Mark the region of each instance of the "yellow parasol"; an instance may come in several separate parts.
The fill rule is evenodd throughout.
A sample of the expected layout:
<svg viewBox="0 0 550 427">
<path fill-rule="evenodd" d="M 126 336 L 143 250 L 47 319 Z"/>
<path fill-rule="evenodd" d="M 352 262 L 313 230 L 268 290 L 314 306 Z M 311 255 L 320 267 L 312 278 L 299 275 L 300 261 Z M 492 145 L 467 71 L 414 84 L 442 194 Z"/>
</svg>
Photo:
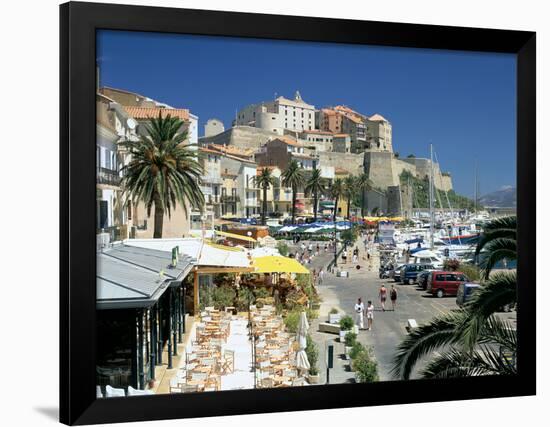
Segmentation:
<svg viewBox="0 0 550 427">
<path fill-rule="evenodd" d="M 253 261 L 254 273 L 285 273 L 308 274 L 311 272 L 294 259 L 280 256 L 265 256 L 252 259 Z"/>
</svg>

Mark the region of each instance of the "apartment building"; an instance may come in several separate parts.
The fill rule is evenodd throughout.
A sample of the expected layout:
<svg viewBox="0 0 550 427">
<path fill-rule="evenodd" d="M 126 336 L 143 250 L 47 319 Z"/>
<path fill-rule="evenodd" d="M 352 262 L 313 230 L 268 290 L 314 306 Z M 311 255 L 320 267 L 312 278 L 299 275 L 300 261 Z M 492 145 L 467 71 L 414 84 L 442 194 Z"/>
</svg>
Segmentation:
<svg viewBox="0 0 550 427">
<path fill-rule="evenodd" d="M 248 126 L 260 128 L 275 133 L 279 135 L 283 135 L 285 129 L 296 131 L 310 130 L 315 129 L 315 106 L 304 102 L 298 90 L 293 99 L 289 99 L 282 96 L 277 97 L 273 100 L 247 106 L 238 112 L 235 120 L 233 126 Z"/>
</svg>

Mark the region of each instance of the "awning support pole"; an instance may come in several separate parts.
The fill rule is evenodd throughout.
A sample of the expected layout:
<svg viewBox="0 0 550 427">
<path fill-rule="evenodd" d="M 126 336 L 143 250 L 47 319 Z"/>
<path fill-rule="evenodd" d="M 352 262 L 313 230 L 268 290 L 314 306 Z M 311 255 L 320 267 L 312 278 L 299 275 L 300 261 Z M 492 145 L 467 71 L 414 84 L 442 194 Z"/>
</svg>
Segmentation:
<svg viewBox="0 0 550 427">
<path fill-rule="evenodd" d="M 199 275 L 197 270 L 195 270 L 194 273 L 194 315 L 196 316 L 198 315 L 200 311 L 199 304 Z"/>
<path fill-rule="evenodd" d="M 168 297 L 169 297 L 168 303 L 168 307 L 169 307 L 167 319 L 168 327 L 168 338 L 167 336 L 168 346 L 167 350 L 168 354 L 168 369 L 172 369 L 172 297 L 173 293 L 172 289 L 169 289 Z"/>
</svg>

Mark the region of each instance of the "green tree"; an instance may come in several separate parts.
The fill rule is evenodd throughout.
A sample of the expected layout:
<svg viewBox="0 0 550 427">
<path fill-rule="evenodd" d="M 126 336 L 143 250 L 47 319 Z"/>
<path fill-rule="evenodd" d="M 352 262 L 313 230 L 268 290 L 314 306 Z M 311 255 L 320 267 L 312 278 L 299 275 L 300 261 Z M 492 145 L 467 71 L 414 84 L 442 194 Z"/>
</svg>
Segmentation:
<svg viewBox="0 0 550 427">
<path fill-rule="evenodd" d="M 329 189 L 330 196 L 331 196 L 334 201 L 333 221 L 336 222 L 338 203 L 339 198 L 343 196 L 344 190 L 344 184 L 342 179 L 340 178 L 336 178 L 333 182 Z"/>
<path fill-rule="evenodd" d="M 144 202 L 149 217 L 154 204 L 154 238 L 162 238 L 163 222 L 165 212 L 170 217 L 171 211 L 176 209 L 178 202 L 187 215 L 187 203 L 196 208 L 202 209 L 204 202 L 204 196 L 199 186 L 199 180 L 202 174 L 202 168 L 197 160 L 195 151 L 185 144 L 188 132 L 180 130 L 184 122 L 177 118 L 167 115 L 164 119 L 159 112 L 158 118 L 153 118 L 145 126 L 146 133 L 136 141 L 128 141 L 120 144 L 128 150 L 131 157 L 130 162 L 122 168 L 123 175 L 122 186 L 129 199 L 135 204 Z"/>
<path fill-rule="evenodd" d="M 266 167 L 261 169 L 260 174 L 255 177 L 255 182 L 262 190 L 262 215 L 261 217 L 262 223 L 264 226 L 266 222 L 267 204 L 267 192 L 270 185 L 275 185 L 275 179 L 272 174 L 270 169 Z"/>
<path fill-rule="evenodd" d="M 363 173 L 357 177 L 356 184 L 357 189 L 361 194 L 361 216 L 365 218 L 365 211 L 364 213 L 365 205 L 365 193 L 373 188 L 373 182 L 371 181 L 366 173 Z"/>
<path fill-rule="evenodd" d="M 321 175 L 321 169 L 315 168 L 309 177 L 306 183 L 305 190 L 306 194 L 313 195 L 313 200 L 314 222 L 318 221 L 317 220 L 317 216 L 319 195 L 324 192 L 324 180 Z"/>
<path fill-rule="evenodd" d="M 350 219 L 350 211 L 352 199 L 357 191 L 357 186 L 356 179 L 352 175 L 348 175 L 344 180 L 344 195 L 347 201 L 347 212 L 346 219 Z"/>
<path fill-rule="evenodd" d="M 295 160 L 292 160 L 282 174 L 282 182 L 285 187 L 290 187 L 292 191 L 292 216 L 291 223 L 295 224 L 296 203 L 296 199 L 297 193 L 299 186 L 303 185 L 304 179 L 303 171 Z"/>
</svg>

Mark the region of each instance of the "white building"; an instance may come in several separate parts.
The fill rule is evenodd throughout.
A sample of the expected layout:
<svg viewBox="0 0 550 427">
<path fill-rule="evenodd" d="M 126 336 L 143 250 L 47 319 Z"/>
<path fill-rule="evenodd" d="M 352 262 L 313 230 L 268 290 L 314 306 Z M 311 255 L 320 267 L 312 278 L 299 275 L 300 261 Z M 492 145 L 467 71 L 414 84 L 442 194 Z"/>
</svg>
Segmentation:
<svg viewBox="0 0 550 427">
<path fill-rule="evenodd" d="M 285 129 L 298 132 L 315 129 L 315 107 L 303 101 L 299 92 L 297 91 L 293 100 L 281 96 L 277 97 L 274 101 L 264 102 L 247 106 L 237 113 L 237 117 L 233 124 L 256 127 L 282 135 Z"/>
</svg>

